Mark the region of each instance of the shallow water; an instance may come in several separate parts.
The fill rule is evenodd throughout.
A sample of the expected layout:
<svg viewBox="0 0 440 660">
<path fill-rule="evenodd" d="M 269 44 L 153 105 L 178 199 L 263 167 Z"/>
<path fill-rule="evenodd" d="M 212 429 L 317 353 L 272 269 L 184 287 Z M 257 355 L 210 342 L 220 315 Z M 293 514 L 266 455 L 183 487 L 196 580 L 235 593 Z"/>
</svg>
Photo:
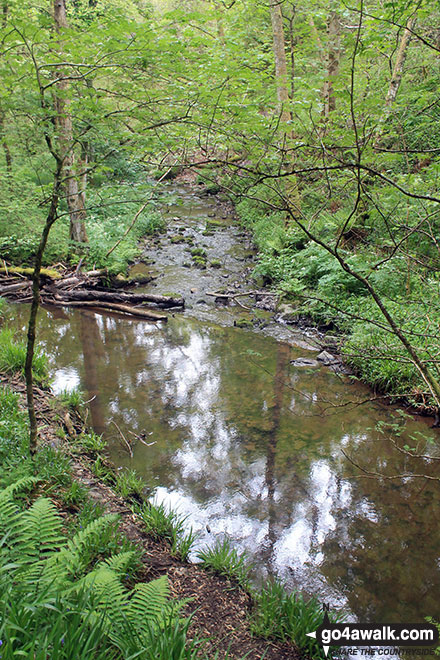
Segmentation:
<svg viewBox="0 0 440 660">
<path fill-rule="evenodd" d="M 239 548 L 247 550 L 257 564 L 257 575 L 277 574 L 290 584 L 337 606 L 346 606 L 359 620 L 412 622 L 437 613 L 440 575 L 439 489 L 424 479 L 379 481 L 362 475 L 341 450 L 363 468 L 393 475 L 405 472 L 434 473 L 435 466 L 409 458 L 395 449 L 390 440 L 373 429 L 378 421 L 392 421 L 394 410 L 373 402 L 356 404 L 372 396 L 368 389 L 323 367 L 310 369 L 290 364 L 297 357 L 317 355 L 298 343 L 298 335 L 273 324 L 259 332 L 231 327 L 236 309 L 217 310 L 208 298 L 200 305 L 192 294 L 185 315 L 176 314 L 164 325 L 86 311 L 51 309 L 40 310 L 38 336 L 49 358 L 55 391 L 80 385 L 90 400 L 92 426 L 108 440 L 110 456 L 117 465 L 134 467 L 160 499 L 188 515 L 188 524 L 201 533 L 199 544 L 209 543 L 228 534 Z M 192 286 L 181 273 L 190 272 L 201 292 L 207 290 L 203 278 L 211 278 L 210 287 L 227 272 L 230 280 L 238 277 L 241 254 L 226 262 L 220 272 L 198 273 L 179 262 L 182 245 L 169 246 L 164 236 L 158 251 L 174 250 L 175 260 L 170 265 L 177 291 L 186 294 Z M 193 220 L 189 230 L 200 231 L 199 220 L 214 203 L 185 197 L 179 209 Z M 416 433 L 421 447 L 428 437 L 437 442 L 439 437 L 422 419 L 408 423 L 407 435 Z M 145 433 L 148 446 L 135 441 L 133 460 L 127 455 L 113 420 L 126 435 Z M 29 308 L 16 305 L 12 313 L 14 326 L 23 328 Z M 237 242 L 236 229 L 228 228 L 216 235 L 217 245 Z M 167 274 L 153 284 L 156 291 L 167 290 Z M 198 211 L 192 215 L 187 207 L 193 203 Z M 209 256 L 211 237 L 204 237 Z M 243 277 L 238 286 L 247 286 Z"/>
</svg>

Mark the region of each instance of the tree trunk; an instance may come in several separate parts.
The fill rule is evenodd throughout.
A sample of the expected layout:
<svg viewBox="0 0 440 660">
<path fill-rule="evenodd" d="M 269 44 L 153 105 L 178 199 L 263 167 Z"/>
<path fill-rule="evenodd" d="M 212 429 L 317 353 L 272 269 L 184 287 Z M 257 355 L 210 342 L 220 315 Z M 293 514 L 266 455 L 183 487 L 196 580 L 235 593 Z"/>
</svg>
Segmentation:
<svg viewBox="0 0 440 660">
<path fill-rule="evenodd" d="M 327 22 L 328 45 L 327 62 L 327 77 L 323 88 L 324 103 L 323 114 L 325 119 L 328 119 L 331 112 L 335 110 L 336 106 L 336 102 L 333 84 L 339 70 L 340 54 L 340 22 L 339 17 L 336 11 L 331 10 Z"/>
<path fill-rule="evenodd" d="M 411 31 L 414 27 L 416 23 L 416 17 L 413 17 L 408 20 L 399 45 L 387 94 L 383 114 L 379 122 L 379 126 L 377 136 L 374 142 L 374 147 L 378 146 L 382 138 L 384 126 L 391 112 L 392 106 L 396 99 L 400 86 L 403 74 L 403 70 L 408 48 L 412 35 Z"/>
<path fill-rule="evenodd" d="M 273 48 L 275 63 L 275 72 L 277 93 L 278 105 L 281 121 L 284 123 L 291 121 L 290 102 L 288 88 L 288 76 L 286 55 L 285 48 L 285 40 L 281 8 L 278 0 L 269 0 L 273 39 Z"/>
<path fill-rule="evenodd" d="M 34 352 L 36 329 L 36 321 L 40 298 L 40 275 L 43 256 L 50 230 L 57 217 L 57 213 L 61 183 L 61 178 L 62 160 L 57 162 L 57 168 L 54 177 L 51 202 L 35 259 L 35 263 L 32 278 L 32 298 L 31 309 L 28 326 L 27 339 L 27 348 L 25 364 L 25 372 L 27 405 L 30 424 L 29 441 L 29 447 L 31 455 L 35 454 L 37 446 L 37 423 L 33 392 L 33 380 L 32 367 Z"/>
<path fill-rule="evenodd" d="M 70 102 L 67 96 L 68 84 L 63 71 L 59 69 L 56 73 L 59 79 L 57 85 L 58 93 L 55 99 L 56 120 L 59 136 L 59 143 L 61 148 L 63 161 L 66 199 L 70 218 L 70 240 L 81 243 L 87 242 L 87 237 L 85 225 L 86 214 L 85 205 L 85 191 L 80 190 L 75 165 L 75 152 L 74 148 L 72 120 L 70 112 Z M 54 0 L 54 15 L 55 27 L 58 34 L 68 27 L 66 16 L 65 0 Z M 61 38 L 58 43 L 60 53 L 63 49 Z M 85 178 L 82 182 L 85 186 Z"/>
<path fill-rule="evenodd" d="M 415 17 L 408 19 L 407 24 L 401 39 L 397 53 L 391 79 L 385 103 L 385 107 L 388 108 L 393 104 L 397 96 L 401 82 L 403 73 L 403 69 L 407 52 L 407 48 L 410 42 L 412 34 L 411 31 L 414 27 L 417 19 Z"/>
<path fill-rule="evenodd" d="M 0 138 L 5 155 L 6 166 L 6 170 L 8 179 L 9 187 L 11 187 L 12 177 L 12 158 L 8 143 L 6 139 L 6 135 L 4 127 L 4 114 L 0 107 Z"/>
<path fill-rule="evenodd" d="M 273 49 L 275 64 L 275 72 L 278 106 L 278 110 L 282 125 L 283 147 L 285 150 L 292 138 L 292 128 L 287 128 L 286 124 L 292 122 L 292 114 L 290 108 L 290 103 L 285 39 L 283 21 L 279 0 L 269 0 L 270 11 L 273 37 Z M 298 183 L 296 175 L 294 173 L 285 179 L 284 187 L 284 191 L 289 201 L 290 207 L 299 211 L 301 203 Z M 292 170 L 293 161 L 292 156 L 288 166 Z M 286 227 L 289 222 L 289 216 L 286 214 Z"/>
</svg>

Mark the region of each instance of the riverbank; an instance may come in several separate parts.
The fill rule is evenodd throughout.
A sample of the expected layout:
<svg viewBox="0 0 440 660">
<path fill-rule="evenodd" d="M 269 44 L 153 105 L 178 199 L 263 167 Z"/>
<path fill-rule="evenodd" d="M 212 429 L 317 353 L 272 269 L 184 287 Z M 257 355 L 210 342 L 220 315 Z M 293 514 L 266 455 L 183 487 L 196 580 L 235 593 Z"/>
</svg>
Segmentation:
<svg viewBox="0 0 440 660">
<path fill-rule="evenodd" d="M 28 504 L 43 493 L 50 497 L 63 521 L 63 525 L 69 528 L 86 525 L 84 510 L 92 510 L 94 520 L 98 514 L 117 514 L 119 531 L 139 553 L 140 563 L 130 580 L 138 585 L 167 574 L 171 597 L 186 600 L 184 610 L 185 616 L 191 616 L 191 624 L 188 631 L 188 644 L 195 639 L 204 640 L 203 649 L 197 657 L 236 660 L 246 657 L 250 660 L 265 658 L 269 660 L 295 660 L 310 657 L 299 652 L 292 644 L 266 640 L 253 635 L 251 621 L 255 616 L 258 598 L 241 588 L 235 580 L 208 571 L 198 566 L 174 557 L 168 541 L 148 532 L 139 513 L 139 494 L 127 492 L 125 500 L 113 490 L 118 481 L 118 476 L 111 464 L 90 440 L 86 442 L 89 433 L 77 412 L 66 408 L 45 389 L 35 388 L 35 396 L 40 433 L 39 438 L 39 451 L 36 461 L 39 484 L 30 494 Z M 0 377 L 1 393 L 14 392 L 17 416 L 22 419 L 24 415 L 24 384 L 18 376 L 12 377 L 2 373 Z M 28 462 L 26 468 L 17 464 L 2 469 L 1 479 L 3 487 L 32 471 L 32 464 Z M 2 439 L 2 453 L 6 451 L 7 438 Z M 15 438 L 11 437 L 9 450 L 13 450 Z M 116 545 L 124 546 L 120 537 Z M 97 466 L 102 477 L 97 477 Z"/>
<path fill-rule="evenodd" d="M 384 400 L 408 407 L 411 413 L 433 416 L 438 425 L 438 408 L 430 390 L 411 356 L 399 339 L 398 332 L 403 335 L 419 357 L 437 378 L 437 366 L 432 354 L 435 337 L 431 328 L 438 322 L 438 311 L 426 286 L 427 277 L 435 281 L 435 271 L 431 274 L 421 265 L 410 274 L 407 260 L 392 259 L 393 253 L 388 245 L 373 242 L 361 229 L 351 228 L 337 242 L 349 268 L 367 276 L 386 310 L 394 317 L 397 332 L 389 326 L 376 302 L 372 299 L 365 285 L 345 270 L 325 247 L 331 247 L 335 241 L 333 219 L 326 216 L 315 218 L 317 241 L 312 241 L 294 223 L 287 225 L 283 211 L 274 211 L 271 207 L 270 193 L 262 185 L 247 196 L 246 190 L 236 198 L 236 210 L 239 222 L 252 234 L 258 253 L 254 274 L 256 280 L 276 291 L 285 309 L 284 317 L 293 325 L 302 328 L 313 327 L 340 338 L 337 344 L 343 363 L 363 382 L 370 386 L 377 395 L 383 395 Z M 369 264 L 374 255 L 378 265 Z"/>
</svg>

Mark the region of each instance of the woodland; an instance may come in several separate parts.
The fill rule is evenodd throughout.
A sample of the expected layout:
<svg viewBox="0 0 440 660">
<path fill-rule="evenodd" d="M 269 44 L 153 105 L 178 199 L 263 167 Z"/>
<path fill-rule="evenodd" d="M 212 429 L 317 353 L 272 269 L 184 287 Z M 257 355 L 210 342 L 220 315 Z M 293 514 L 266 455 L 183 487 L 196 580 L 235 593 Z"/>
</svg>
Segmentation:
<svg viewBox="0 0 440 660">
<path fill-rule="evenodd" d="M 274 291 L 293 317 L 341 336 L 343 361 L 374 391 L 440 423 L 440 12 L 434 0 L 308 0 L 303 5 L 289 0 L 1 0 L 0 35 L 0 310 L 19 293 L 31 306 L 27 340 L 17 343 L 8 329 L 0 329 L 0 371 L 24 370 L 29 424 L 8 386 L 3 388 L 0 486 L 1 589 L 0 634 L 3 657 L 74 658 L 240 658 L 238 654 L 207 654 L 191 636 L 180 605 L 170 604 L 165 578 L 134 584 L 140 560 L 136 550 L 117 541 L 113 517 L 92 517 L 83 528 L 66 529 L 51 499 L 53 486 L 65 488 L 72 501 L 82 502 L 63 459 L 37 450 L 39 398 L 34 394 L 44 381 L 45 364 L 36 347 L 36 319 L 41 297 L 67 294 L 60 272 L 71 288 L 70 302 L 94 304 L 89 282 L 104 284 L 100 301 L 115 309 L 150 301 L 160 310 L 143 310 L 144 317 L 160 318 L 163 307 L 183 307 L 184 300 L 129 293 L 128 269 L 139 254 L 139 240 L 165 229 L 157 191 L 162 183 L 183 175 L 212 195 L 220 192 L 234 205 L 237 222 L 251 235 L 258 252 L 253 276 L 259 287 Z M 286 595 L 277 583 L 254 597 L 259 609 L 253 624 L 256 634 L 297 645 L 313 658 L 323 653 L 304 633 L 320 619 L 317 602 Z M 171 549 L 181 559 L 187 555 L 177 522 L 161 520 Z M 234 566 L 233 577 L 247 588 L 247 574 L 231 547 L 216 548 Z M 138 515 L 154 528 L 166 513 L 135 502 Z M 276 603 L 290 613 L 291 628 L 277 627 Z M 92 454 L 100 449 L 99 438 L 92 433 L 81 440 Z M 9 458 L 11 435 L 22 462 Z M 38 606 L 30 603 L 33 588 Z"/>
</svg>

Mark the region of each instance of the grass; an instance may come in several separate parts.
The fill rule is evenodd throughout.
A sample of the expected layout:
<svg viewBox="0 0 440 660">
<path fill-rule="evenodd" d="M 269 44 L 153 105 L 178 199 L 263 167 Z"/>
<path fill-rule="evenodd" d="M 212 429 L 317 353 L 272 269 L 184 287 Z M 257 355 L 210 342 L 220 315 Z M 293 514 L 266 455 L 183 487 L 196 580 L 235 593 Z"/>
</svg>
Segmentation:
<svg viewBox="0 0 440 660">
<path fill-rule="evenodd" d="M 252 566 L 246 553 L 240 553 L 233 547 L 232 543 L 227 537 L 222 540 L 217 540 L 213 547 L 198 551 L 197 556 L 201 561 L 204 567 L 228 578 L 236 582 L 245 590 L 249 589 Z"/>
<path fill-rule="evenodd" d="M 21 340 L 17 340 L 12 330 L 7 328 L 0 329 L 0 370 L 10 374 L 24 374 L 24 370 L 26 357 L 26 342 Z M 34 356 L 33 365 L 33 372 L 35 383 L 40 386 L 47 381 L 48 373 L 47 360 L 44 354 L 37 349 Z"/>
<path fill-rule="evenodd" d="M 88 431 L 80 434 L 75 440 L 75 444 L 87 452 L 95 456 L 106 449 L 106 443 L 102 436 L 97 434 L 92 431 Z"/>
<path fill-rule="evenodd" d="M 196 539 L 196 535 L 191 528 L 187 533 L 184 524 L 186 519 L 163 504 L 157 504 L 146 501 L 139 511 L 139 514 L 145 526 L 146 533 L 157 539 L 163 539 L 169 542 L 171 549 L 171 554 L 183 560 L 186 560 Z"/>
<path fill-rule="evenodd" d="M 69 390 L 66 389 L 61 391 L 58 395 L 58 397 L 62 402 L 67 407 L 72 410 L 78 410 L 84 403 L 84 394 L 80 388 L 76 387 Z"/>
<path fill-rule="evenodd" d="M 46 489 L 57 488 L 68 485 L 71 481 L 69 461 L 63 453 L 49 446 L 42 447 L 35 457 L 35 461 L 32 461 L 29 455 L 28 420 L 26 412 L 19 407 L 19 398 L 9 387 L 0 387 L 0 487 L 10 484 L 21 478 L 37 472 L 46 483 Z"/>
<path fill-rule="evenodd" d="M 289 594 L 281 583 L 277 581 L 273 581 L 266 584 L 260 591 L 253 594 L 255 606 L 251 622 L 253 633 L 266 638 L 275 638 L 285 641 L 290 641 L 306 652 L 315 660 L 322 660 L 326 657 L 321 647 L 313 638 L 307 637 L 307 633 L 315 631 L 323 621 L 324 614 L 320 603 L 317 598 L 306 599 L 303 595 L 297 592 Z M 335 622 L 343 618 L 333 612 L 330 615 L 330 621 Z"/>
<path fill-rule="evenodd" d="M 145 483 L 137 474 L 135 470 L 131 469 L 124 469 L 117 473 L 115 479 L 115 485 L 114 487 L 117 493 L 121 495 L 124 499 L 130 498 L 134 495 L 141 496 L 145 488 Z"/>
</svg>

